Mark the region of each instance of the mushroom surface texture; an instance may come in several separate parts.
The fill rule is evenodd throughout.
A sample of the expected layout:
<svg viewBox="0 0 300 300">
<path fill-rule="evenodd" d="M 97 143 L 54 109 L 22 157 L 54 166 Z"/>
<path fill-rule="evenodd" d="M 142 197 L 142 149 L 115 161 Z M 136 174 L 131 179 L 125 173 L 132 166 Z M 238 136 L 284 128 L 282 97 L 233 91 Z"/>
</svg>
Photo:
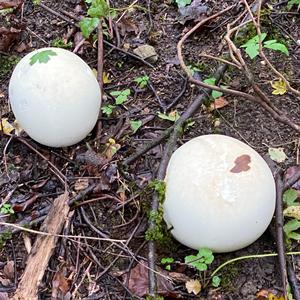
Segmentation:
<svg viewBox="0 0 300 300">
<path fill-rule="evenodd" d="M 88 135 L 95 125 L 98 117 L 101 103 L 101 94 L 99 85 L 91 68 L 77 55 L 69 51 L 58 48 L 44 48 L 33 51 L 22 58 L 15 68 L 11 77 L 9 85 L 9 97 L 12 109 L 17 121 L 24 130 L 31 138 L 44 145 L 54 147 L 60 147 L 69 146 L 77 143 L 83 139 Z"/>
<path fill-rule="evenodd" d="M 276 194 L 275 183 L 272 173 L 264 159 L 253 149 L 239 140 L 223 135 L 212 134 L 196 137 L 177 149 L 173 154 L 169 162 L 165 179 L 166 185 L 166 191 L 164 205 L 164 218 L 174 237 L 183 244 L 194 249 L 206 247 L 217 253 L 234 251 L 248 246 L 262 235 L 270 223 L 275 210 Z"/>
</svg>

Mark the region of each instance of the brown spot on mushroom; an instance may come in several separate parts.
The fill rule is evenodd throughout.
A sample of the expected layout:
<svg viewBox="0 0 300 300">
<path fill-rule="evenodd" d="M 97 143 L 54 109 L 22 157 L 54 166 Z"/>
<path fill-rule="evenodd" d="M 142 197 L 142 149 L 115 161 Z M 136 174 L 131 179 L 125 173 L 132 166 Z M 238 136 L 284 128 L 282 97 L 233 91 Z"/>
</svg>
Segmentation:
<svg viewBox="0 0 300 300">
<path fill-rule="evenodd" d="M 234 160 L 235 165 L 230 171 L 230 172 L 235 173 L 239 173 L 244 171 L 248 171 L 250 168 L 249 164 L 251 161 L 251 157 L 249 155 L 245 154 L 236 158 L 235 162 Z"/>
</svg>

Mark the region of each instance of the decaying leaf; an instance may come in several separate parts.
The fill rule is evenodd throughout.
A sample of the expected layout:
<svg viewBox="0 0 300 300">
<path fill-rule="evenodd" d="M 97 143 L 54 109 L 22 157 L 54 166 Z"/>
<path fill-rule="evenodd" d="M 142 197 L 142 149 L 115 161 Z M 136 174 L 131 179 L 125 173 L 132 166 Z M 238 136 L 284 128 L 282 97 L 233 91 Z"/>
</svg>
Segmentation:
<svg viewBox="0 0 300 300">
<path fill-rule="evenodd" d="M 7 279 L 12 280 L 14 279 L 14 261 L 8 261 L 5 265 L 3 269 L 3 273 Z"/>
<path fill-rule="evenodd" d="M 216 99 L 211 103 L 209 107 L 209 111 L 213 111 L 217 109 L 220 109 L 228 105 L 229 103 L 224 97 L 220 97 Z"/>
<path fill-rule="evenodd" d="M 75 183 L 74 188 L 76 191 L 80 191 L 86 189 L 89 185 L 89 179 L 87 178 L 82 178 L 78 179 Z"/>
<path fill-rule="evenodd" d="M 295 219 L 300 220 L 300 206 L 290 206 L 286 208 L 283 212 L 284 216 L 286 217 L 290 217 Z"/>
<path fill-rule="evenodd" d="M 146 266 L 147 262 L 143 261 L 139 263 L 127 273 L 122 276 L 125 284 L 128 279 L 128 289 L 135 295 L 141 297 L 145 296 L 149 293 L 148 286 L 149 285 L 148 278 L 148 270 Z M 160 276 L 158 274 L 157 278 L 158 294 L 164 296 L 168 296 L 171 292 L 173 297 L 174 296 L 172 292 L 173 288 L 172 284 L 168 279 L 168 272 L 158 267 L 157 268 L 157 272 L 159 272 Z"/>
<path fill-rule="evenodd" d="M 111 160 L 114 155 L 121 147 L 121 145 L 117 143 L 116 142 L 113 138 L 110 138 L 106 144 L 106 146 L 107 146 L 105 151 L 104 152 L 105 157 L 110 160 Z"/>
<path fill-rule="evenodd" d="M 188 281 L 187 281 L 185 285 L 188 292 L 189 293 L 194 293 L 196 296 L 201 290 L 201 282 L 200 284 L 199 280 L 190 280 Z"/>
<path fill-rule="evenodd" d="M 138 34 L 138 28 L 133 22 L 133 21 L 125 17 L 124 17 L 118 22 L 118 26 L 120 29 L 120 33 L 123 37 L 128 31 L 128 33 L 133 32 L 136 34 Z"/>
<path fill-rule="evenodd" d="M 15 42 L 22 30 L 12 27 L 10 28 L 0 27 L 0 51 L 7 51 L 11 45 Z"/>
<path fill-rule="evenodd" d="M 60 294 L 61 293 L 64 295 L 66 295 L 70 288 L 70 286 L 69 282 L 62 273 L 61 271 L 58 271 L 54 276 L 52 283 L 52 299 L 61 299 Z"/>
<path fill-rule="evenodd" d="M 251 163 L 251 157 L 249 155 L 245 154 L 236 158 L 235 162 L 234 160 L 235 165 L 230 171 L 230 172 L 235 173 L 239 173 L 244 171 L 248 171 L 250 168 L 249 164 Z"/>
<path fill-rule="evenodd" d="M 273 89 L 272 94 L 277 95 L 282 95 L 286 93 L 287 91 L 287 86 L 285 82 L 281 79 L 279 79 L 279 80 L 271 82 L 271 85 L 274 90 Z"/>
<path fill-rule="evenodd" d="M 15 129 L 13 125 L 8 122 L 8 118 L 2 118 L 0 124 L 0 131 L 1 131 L 6 134 L 9 134 L 10 133 Z"/>
<path fill-rule="evenodd" d="M 269 148 L 268 151 L 268 153 L 271 159 L 276 162 L 280 163 L 285 161 L 287 157 L 285 153 L 283 148 Z"/>
<path fill-rule="evenodd" d="M 284 300 L 284 296 L 282 294 L 280 295 L 279 296 L 277 292 L 264 289 L 261 289 L 256 295 L 256 299 L 259 300 Z"/>
</svg>

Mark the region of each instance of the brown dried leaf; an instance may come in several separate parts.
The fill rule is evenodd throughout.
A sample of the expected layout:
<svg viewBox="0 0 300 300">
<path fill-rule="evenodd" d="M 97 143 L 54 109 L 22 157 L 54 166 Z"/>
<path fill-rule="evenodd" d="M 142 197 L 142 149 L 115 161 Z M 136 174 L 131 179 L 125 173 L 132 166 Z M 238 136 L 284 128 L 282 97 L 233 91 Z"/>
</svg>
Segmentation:
<svg viewBox="0 0 300 300">
<path fill-rule="evenodd" d="M 129 290 L 135 295 L 141 297 L 145 296 L 149 293 L 148 286 L 148 270 L 146 266 L 146 262 L 144 261 L 139 263 L 126 274 L 122 276 L 125 284 L 127 282 L 127 278 L 129 275 L 128 286 Z M 173 288 L 172 284 L 167 279 L 168 273 L 161 268 L 157 267 L 157 271 L 163 276 L 157 276 L 158 294 L 165 296 L 170 295 L 171 292 L 173 297 L 174 296 L 172 292 Z"/>
<path fill-rule="evenodd" d="M 6 277 L 8 279 L 13 280 L 14 276 L 14 261 L 8 261 L 4 267 L 3 269 L 3 273 Z"/>
<path fill-rule="evenodd" d="M 185 285 L 188 292 L 189 293 L 194 293 L 195 295 L 199 294 L 199 293 L 201 290 L 201 282 L 200 284 L 199 280 L 194 280 L 190 279 L 192 280 L 187 281 Z"/>
<path fill-rule="evenodd" d="M 23 237 L 24 244 L 27 252 L 29 254 L 31 250 L 32 246 L 31 240 L 27 234 L 24 234 Z"/>
<path fill-rule="evenodd" d="M 12 44 L 18 37 L 22 30 L 13 27 L 9 28 L 10 29 L 4 27 L 0 27 L 0 51 L 7 51 Z"/>
<path fill-rule="evenodd" d="M 230 172 L 235 173 L 239 173 L 244 171 L 248 171 L 250 168 L 249 164 L 251 161 L 251 157 L 249 155 L 245 154 L 236 158 L 235 162 L 234 160 L 235 165 L 230 171 Z"/>
<path fill-rule="evenodd" d="M 64 276 L 61 271 L 58 271 L 54 276 L 52 283 L 52 299 L 60 299 L 58 298 L 57 298 L 60 293 L 60 292 L 64 295 L 66 295 L 70 288 L 69 282 Z"/>
<path fill-rule="evenodd" d="M 136 34 L 138 34 L 138 27 L 129 19 L 124 17 L 119 21 L 118 26 L 120 29 L 120 33 L 123 37 L 128 31 L 128 33 L 133 32 Z"/>
<path fill-rule="evenodd" d="M 20 7 L 23 3 L 23 0 L 0 0 L 0 9 L 12 8 L 16 8 Z"/>
<path fill-rule="evenodd" d="M 183 273 L 175 272 L 169 272 L 169 277 L 173 280 L 177 282 L 184 283 L 190 280 L 190 277 L 189 277 Z"/>
<path fill-rule="evenodd" d="M 210 111 L 214 111 L 216 109 L 220 109 L 228 105 L 229 103 L 224 97 L 220 97 L 216 99 L 215 98 L 214 102 L 211 103 L 208 110 Z"/>
</svg>

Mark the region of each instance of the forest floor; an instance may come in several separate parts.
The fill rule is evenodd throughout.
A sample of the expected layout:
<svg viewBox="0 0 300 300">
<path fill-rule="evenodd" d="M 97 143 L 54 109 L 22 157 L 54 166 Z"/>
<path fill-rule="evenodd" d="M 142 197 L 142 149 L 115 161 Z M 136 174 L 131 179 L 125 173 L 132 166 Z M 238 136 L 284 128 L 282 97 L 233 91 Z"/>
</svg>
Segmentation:
<svg viewBox="0 0 300 300">
<path fill-rule="evenodd" d="M 50 148 L 37 143 L 25 133 L 7 129 L 0 132 L 0 299 L 22 299 L 21 277 L 28 276 L 29 264 L 36 260 L 35 254 L 40 251 L 36 239 L 44 245 L 45 238 L 36 231 L 48 231 L 44 224 L 55 199 L 64 199 L 64 204 L 70 203 L 61 230 L 55 233 L 70 236 L 51 240 L 53 252 L 43 249 L 50 257 L 40 274 L 30 274 L 32 278 L 40 276 L 35 297 L 25 299 L 222 299 L 247 300 L 282 299 L 284 271 L 296 276 L 292 290 L 296 300 L 295 283 L 300 277 L 300 259 L 298 255 L 288 256 L 288 266 L 279 262 L 277 256 L 243 259 L 227 265 L 218 272 L 221 279 L 219 286 L 213 285 L 210 276 L 219 265 L 234 258 L 278 252 L 278 220 L 273 222 L 266 232 L 255 242 L 246 248 L 230 253 L 216 254 L 207 271 L 199 271 L 185 263 L 185 256 L 198 253 L 166 235 L 157 240 L 155 253 L 149 247 L 149 213 L 155 199 L 153 185 L 163 178 L 167 160 L 163 159 L 166 147 L 173 152 L 179 146 L 197 136 L 216 133 L 231 136 L 247 144 L 268 160 L 270 147 L 278 154 L 286 153 L 286 158 L 274 158 L 272 170 L 277 173 L 285 172 L 285 179 L 298 172 L 300 141 L 299 137 L 300 93 L 284 82 L 284 77 L 293 88 L 300 87 L 300 21 L 297 1 L 264 1 L 260 14 L 261 32 L 268 34 L 264 41 L 274 40 L 287 48 L 289 52 L 263 48 L 269 63 L 281 73 L 274 72 L 260 54 L 251 59 L 241 46 L 258 34 L 244 1 L 195 0 L 179 10 L 176 1 L 110 0 L 110 7 L 116 9 L 114 18 L 106 17 L 103 23 L 104 40 L 103 61 L 99 61 L 96 29 L 87 40 L 83 38 L 78 23 L 86 16 L 90 1 L 73 0 L 57 1 L 43 0 L 40 5 L 28 0 L 0 1 L 0 118 L 8 126 L 16 121 L 9 105 L 8 85 L 13 69 L 20 59 L 33 50 L 46 47 L 61 47 L 77 53 L 95 72 L 103 62 L 103 92 L 101 115 L 93 131 L 81 143 L 65 148 Z M 249 21 L 231 36 L 253 78 L 248 78 L 240 59 L 220 74 L 220 85 L 243 93 L 239 94 L 224 92 L 213 97 L 196 82 L 213 78 L 223 62 L 203 56 L 204 54 L 231 61 L 228 45 L 224 39 L 228 25 L 236 20 L 236 25 Z M 171 126 L 188 111 L 193 101 L 198 101 L 197 111 L 185 118 L 175 147 L 168 138 Z M 149 272 L 157 277 L 159 297 L 149 297 L 148 263 L 154 255 L 157 273 Z M 196 25 L 226 8 L 225 12 L 208 20 L 185 40 L 182 49 L 184 62 L 178 56 L 177 42 Z M 297 251 L 297 238 L 289 241 L 287 251 Z M 248 1 L 255 17 L 258 12 L 258 1 Z M 280 84 L 281 94 L 273 94 L 275 82 Z M 126 96 L 117 102 L 117 90 Z M 144 153 L 139 153 L 148 143 L 153 145 Z M 163 265 L 162 258 L 172 258 L 171 263 Z M 190 70 L 189 77 L 182 67 L 183 62 Z M 285 218 L 283 222 L 296 221 L 296 216 L 291 219 Z M 258 95 L 261 90 L 268 100 Z M 15 224 L 20 227 L 12 227 L 3 223 Z M 192 284 L 192 292 L 185 287 Z M 161 215 L 154 222 L 159 223 Z M 199 292 L 198 283 L 203 287 Z"/>
</svg>

